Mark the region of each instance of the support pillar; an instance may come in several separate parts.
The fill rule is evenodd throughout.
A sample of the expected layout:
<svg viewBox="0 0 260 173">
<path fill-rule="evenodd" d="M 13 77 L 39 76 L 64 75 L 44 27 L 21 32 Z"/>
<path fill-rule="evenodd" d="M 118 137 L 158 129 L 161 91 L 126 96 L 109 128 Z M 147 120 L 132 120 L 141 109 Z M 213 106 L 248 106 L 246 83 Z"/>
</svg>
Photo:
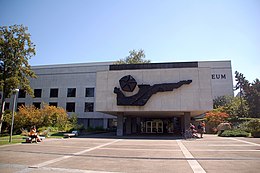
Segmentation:
<svg viewBox="0 0 260 173">
<path fill-rule="evenodd" d="M 137 133 L 137 118 L 135 117 L 136 118 L 132 118 L 132 133 Z"/>
<path fill-rule="evenodd" d="M 132 121 L 131 123 L 132 119 L 131 117 L 127 117 L 126 120 L 125 124 L 126 122 L 126 132 L 127 136 L 129 133 L 130 135 L 132 131 L 131 126 L 132 128 Z"/>
<path fill-rule="evenodd" d="M 191 116 L 190 112 L 184 112 L 183 123 L 184 130 L 185 130 L 189 129 L 190 125 Z"/>
<path fill-rule="evenodd" d="M 117 136 L 123 136 L 123 122 L 124 120 L 123 115 L 118 115 L 117 118 Z"/>
<path fill-rule="evenodd" d="M 141 118 L 139 117 L 136 118 L 137 129 L 137 133 L 141 133 Z"/>
<path fill-rule="evenodd" d="M 103 128 L 106 129 L 108 128 L 108 120 L 109 119 L 105 118 L 103 120 Z"/>
</svg>

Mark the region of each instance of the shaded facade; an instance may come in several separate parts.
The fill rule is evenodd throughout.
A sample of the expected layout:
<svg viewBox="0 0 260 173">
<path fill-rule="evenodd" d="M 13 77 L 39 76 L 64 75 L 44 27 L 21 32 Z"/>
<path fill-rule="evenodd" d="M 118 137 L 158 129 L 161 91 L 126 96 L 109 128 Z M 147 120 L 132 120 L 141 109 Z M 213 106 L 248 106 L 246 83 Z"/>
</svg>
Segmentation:
<svg viewBox="0 0 260 173">
<path fill-rule="evenodd" d="M 188 127 L 191 117 L 194 117 L 212 109 L 213 99 L 219 96 L 228 95 L 233 95 L 232 73 L 230 61 L 203 61 L 201 62 L 184 62 L 162 63 L 119 65 L 114 65 L 111 62 L 58 65 L 34 66 L 33 69 L 38 77 L 37 79 L 31 79 L 31 85 L 35 93 L 35 97 L 31 98 L 20 90 L 18 100 L 18 106 L 23 104 L 28 105 L 32 104 L 39 108 L 45 103 L 50 105 L 63 107 L 70 114 L 75 112 L 78 116 L 79 123 L 84 124 L 85 127 L 98 127 L 109 128 L 113 126 L 117 123 L 117 136 L 128 134 L 139 133 L 178 133 Z M 7 105 L 12 106 L 11 99 L 7 99 Z"/>
</svg>

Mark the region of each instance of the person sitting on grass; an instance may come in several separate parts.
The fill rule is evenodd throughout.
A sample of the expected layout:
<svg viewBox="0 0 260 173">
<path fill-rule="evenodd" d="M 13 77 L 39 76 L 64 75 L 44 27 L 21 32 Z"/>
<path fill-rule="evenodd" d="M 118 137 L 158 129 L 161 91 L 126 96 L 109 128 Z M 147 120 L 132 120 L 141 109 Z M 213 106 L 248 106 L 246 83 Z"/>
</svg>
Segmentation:
<svg viewBox="0 0 260 173">
<path fill-rule="evenodd" d="M 34 138 L 35 140 L 35 142 L 38 143 L 38 141 L 41 141 L 36 130 L 36 126 L 32 126 L 29 133 L 29 137 L 31 137 L 31 144 Z"/>
</svg>

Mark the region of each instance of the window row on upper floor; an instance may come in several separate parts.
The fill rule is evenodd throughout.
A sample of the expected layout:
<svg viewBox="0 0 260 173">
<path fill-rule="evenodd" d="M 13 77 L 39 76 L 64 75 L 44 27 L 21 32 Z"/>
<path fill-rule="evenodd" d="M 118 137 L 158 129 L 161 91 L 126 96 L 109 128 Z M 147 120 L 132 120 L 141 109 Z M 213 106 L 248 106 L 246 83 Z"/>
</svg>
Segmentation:
<svg viewBox="0 0 260 173">
<path fill-rule="evenodd" d="M 94 103 L 92 102 L 85 102 L 84 108 L 84 112 L 94 112 Z M 66 102 L 66 111 L 69 112 L 75 112 L 76 103 L 74 102 Z M 42 103 L 40 102 L 33 102 L 32 104 L 35 108 L 40 109 L 42 107 Z M 16 106 L 17 110 L 18 110 L 19 107 L 24 106 L 25 106 L 25 103 L 23 102 L 18 102 Z M 49 106 L 53 106 L 58 107 L 58 102 L 49 102 Z M 5 106 L 5 110 L 9 110 L 11 109 L 10 107 L 10 103 L 8 102 L 6 102 Z"/>
<path fill-rule="evenodd" d="M 59 96 L 59 88 L 50 88 L 50 93 L 49 97 L 52 98 L 58 98 Z M 76 97 L 76 88 L 67 88 L 67 97 Z M 85 88 L 85 97 L 94 97 L 94 88 Z M 34 98 L 41 98 L 42 96 L 42 89 L 34 89 Z M 26 98 L 26 92 L 23 90 L 19 90 L 18 94 L 18 98 Z"/>
</svg>

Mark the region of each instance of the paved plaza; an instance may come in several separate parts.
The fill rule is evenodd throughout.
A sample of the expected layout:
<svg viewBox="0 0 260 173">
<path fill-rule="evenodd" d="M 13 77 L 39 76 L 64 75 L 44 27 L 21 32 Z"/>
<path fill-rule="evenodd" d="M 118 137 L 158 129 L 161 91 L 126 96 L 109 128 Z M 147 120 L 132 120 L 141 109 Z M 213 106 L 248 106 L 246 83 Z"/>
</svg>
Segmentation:
<svg viewBox="0 0 260 173">
<path fill-rule="evenodd" d="M 0 172 L 7 173 L 11 172 L 24 173 L 34 172 L 41 173 L 45 172 L 54 173 L 70 173 L 125 172 L 161 172 L 159 173 L 170 172 L 199 173 L 206 172 L 213 173 L 248 172 L 252 173 L 260 171 L 260 138 L 224 138 L 211 135 L 205 135 L 203 139 L 189 140 L 178 139 L 171 137 L 133 137 L 135 136 L 121 138 L 96 135 L 87 137 L 63 139 L 47 139 L 40 143 L 26 144 L 28 143 L 0 146 Z"/>
</svg>

